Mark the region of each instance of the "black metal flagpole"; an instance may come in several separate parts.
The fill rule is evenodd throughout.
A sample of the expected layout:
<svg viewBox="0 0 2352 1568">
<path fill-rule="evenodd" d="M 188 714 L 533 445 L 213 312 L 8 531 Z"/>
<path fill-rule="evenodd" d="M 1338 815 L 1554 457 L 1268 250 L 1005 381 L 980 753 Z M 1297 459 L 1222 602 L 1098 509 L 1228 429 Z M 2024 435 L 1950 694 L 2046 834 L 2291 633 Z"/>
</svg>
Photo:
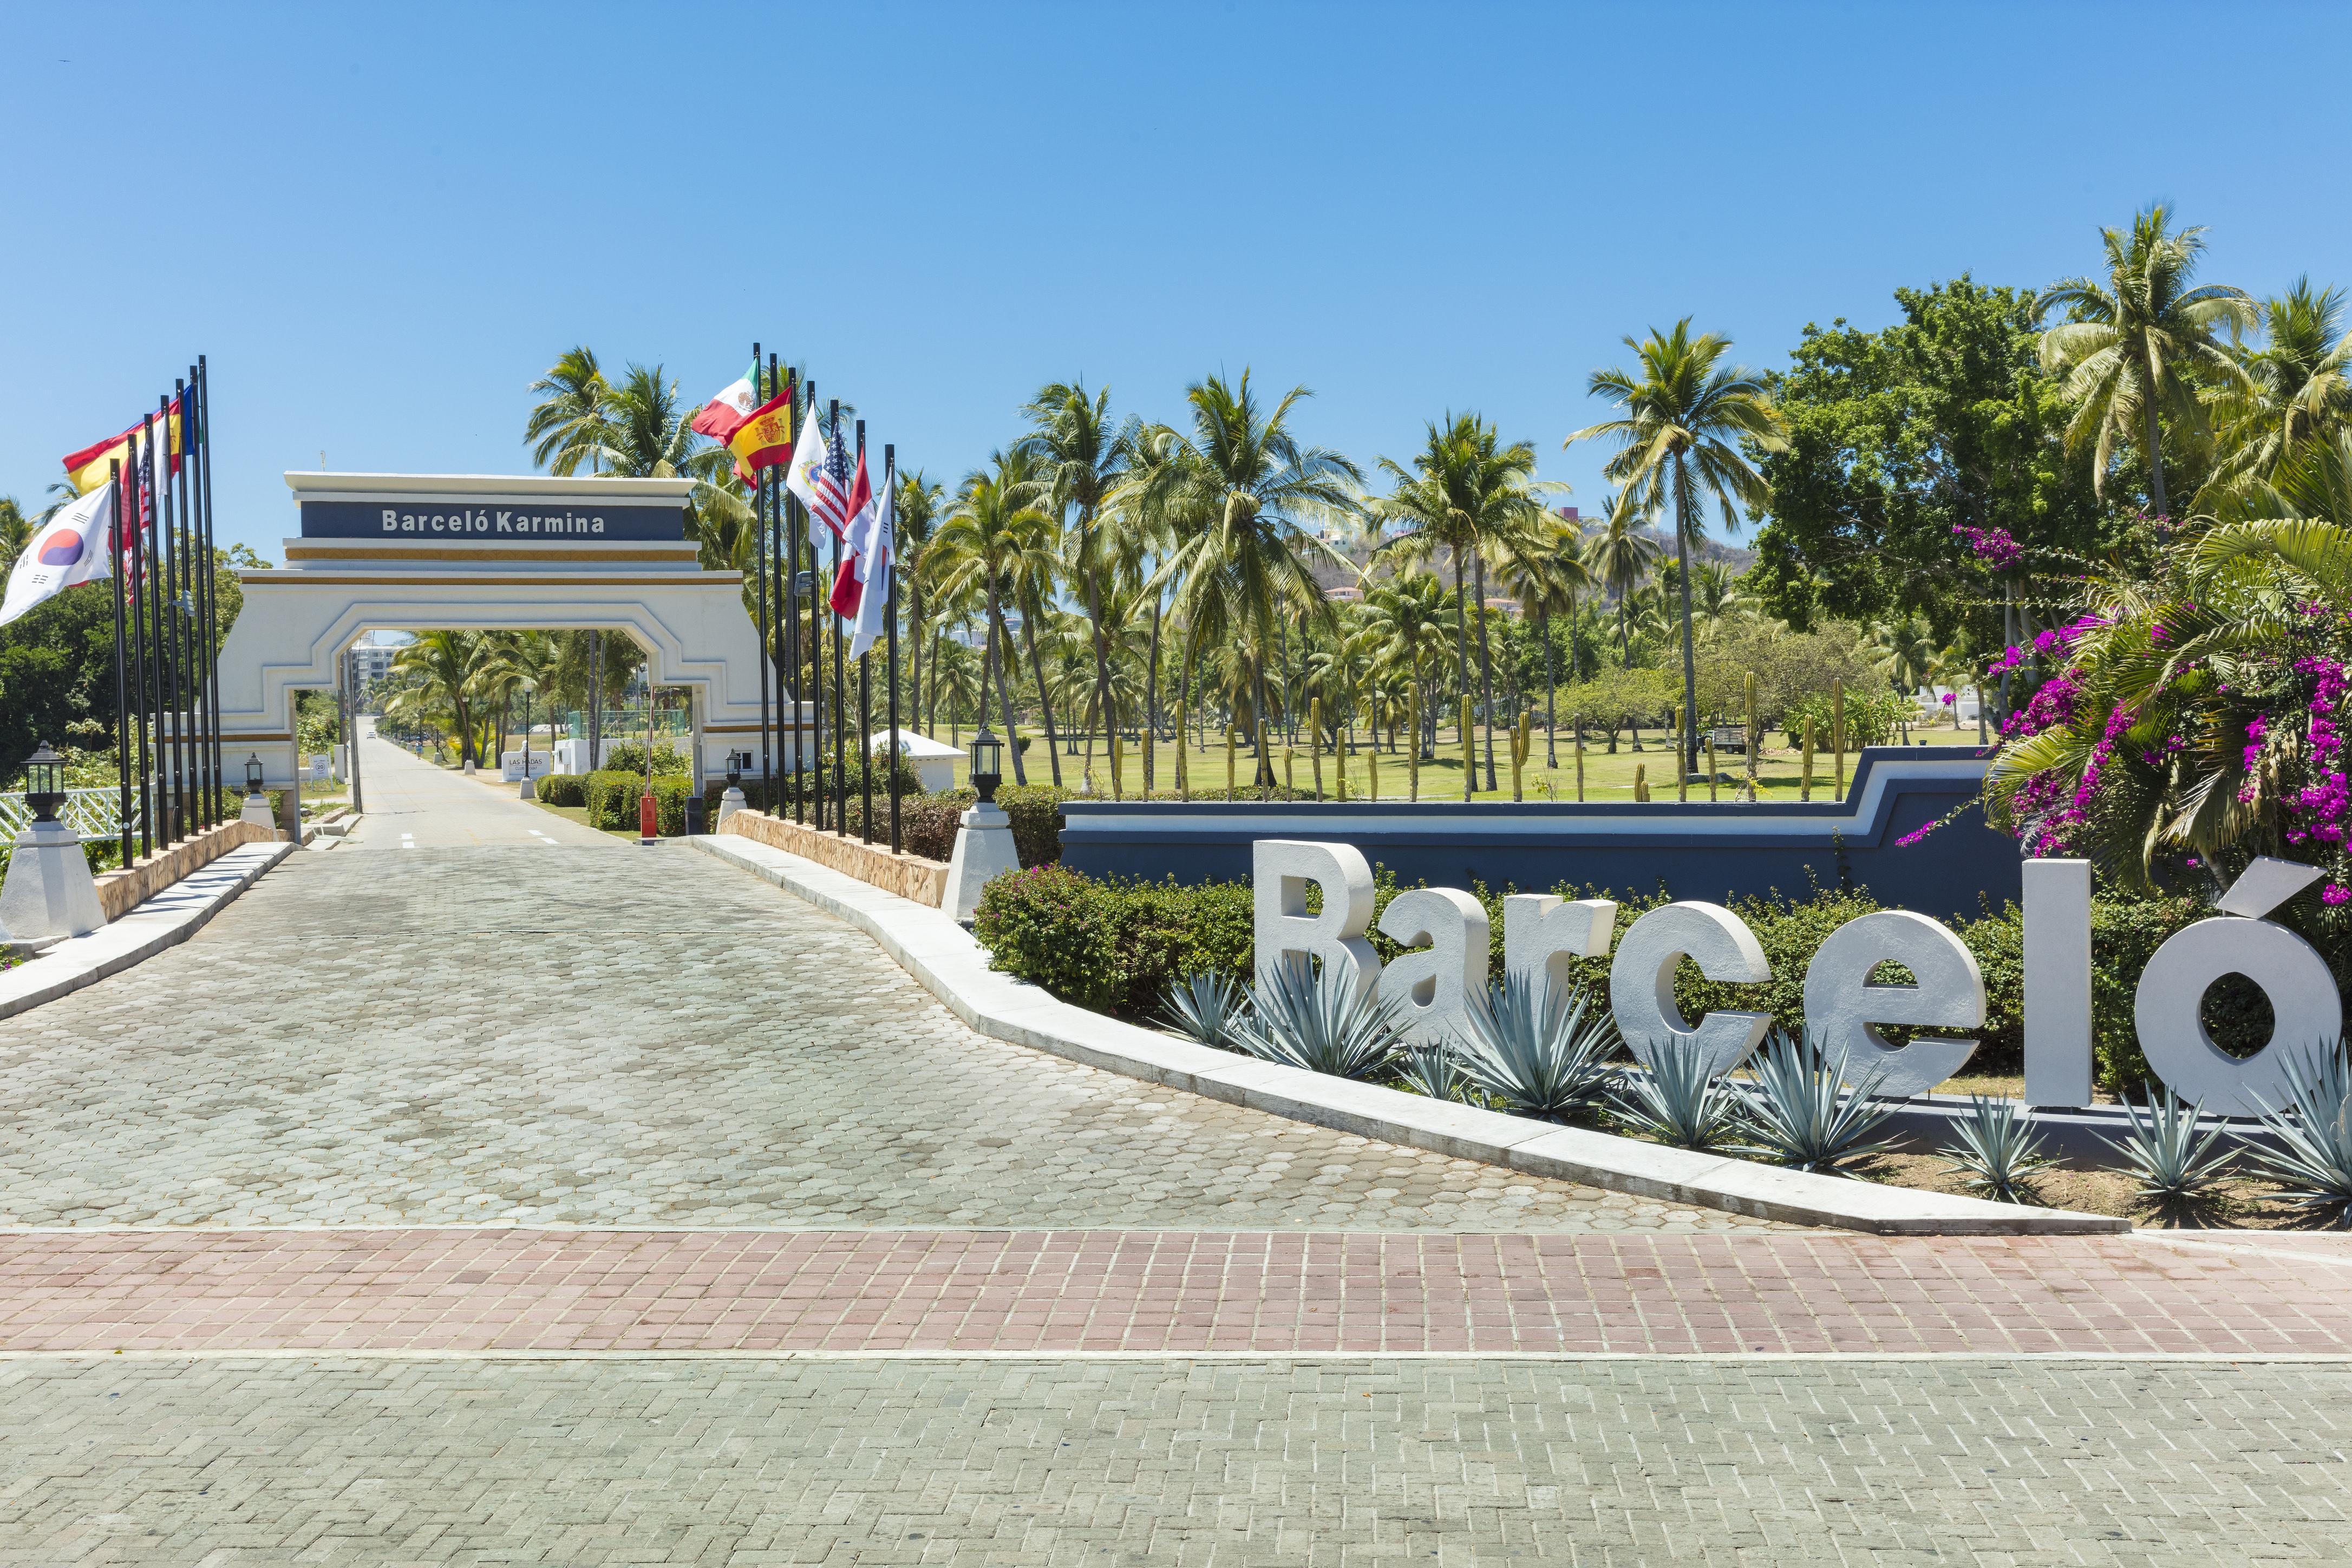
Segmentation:
<svg viewBox="0 0 2352 1568">
<path fill-rule="evenodd" d="M 898 760 L 900 738 L 898 616 L 898 612 L 895 530 L 895 445 L 884 445 L 884 494 L 892 526 L 888 550 L 884 559 L 886 605 L 887 738 L 889 822 L 889 849 L 894 856 L 902 852 L 900 767 Z"/>
<path fill-rule="evenodd" d="M 181 571 L 185 551 L 174 535 L 178 521 L 173 506 L 171 472 L 172 436 L 168 397 L 159 397 L 157 468 L 154 477 L 164 592 L 161 604 L 168 614 L 163 637 L 166 676 L 165 719 L 170 730 L 171 781 L 168 842 L 188 837 L 187 767 L 184 702 L 184 619 L 181 613 Z"/>
<path fill-rule="evenodd" d="M 771 700 L 767 551 L 766 536 L 770 491 L 767 468 L 761 468 L 751 472 L 755 516 L 755 562 L 760 651 L 761 727 L 762 783 L 771 795 L 775 787 L 770 725 Z M 761 343 L 754 342 L 752 363 L 754 406 L 767 401 L 767 381 L 761 372 Z"/>
<path fill-rule="evenodd" d="M 872 817 L 873 797 L 872 776 L 870 648 L 857 655 L 858 700 L 861 774 L 861 840 L 868 844 L 874 842 Z M 856 425 L 857 457 L 862 464 L 866 448 L 866 421 L 860 418 Z M 872 592 L 875 585 L 866 583 L 861 592 Z"/>
<path fill-rule="evenodd" d="M 152 776 L 148 720 L 152 709 L 151 698 L 152 675 L 147 636 L 147 619 L 152 593 L 150 565 L 151 552 L 145 545 L 144 494 L 139 476 L 145 443 L 136 436 L 130 444 L 129 486 L 126 494 L 131 525 L 131 608 L 137 682 L 138 735 L 137 756 L 140 782 L 140 854 L 143 858 L 152 853 L 154 819 L 152 783 Z"/>
<path fill-rule="evenodd" d="M 809 579 L 810 684 L 812 696 L 812 749 L 814 766 L 809 788 L 813 798 L 811 826 L 822 832 L 827 822 L 827 796 L 824 731 L 825 709 L 824 666 L 821 623 L 818 619 L 816 574 L 818 549 L 813 531 L 813 518 L 803 503 L 799 510 L 801 526 L 796 530 L 793 584 L 796 595 L 803 574 Z M 808 572 L 801 572 L 799 546 L 801 536 L 806 535 Z M 815 405 L 814 382 L 808 385 L 808 405 L 813 417 Z"/>
<path fill-rule="evenodd" d="M 173 402 L 177 405 L 176 427 L 180 455 L 179 472 L 174 476 L 176 513 L 181 530 L 186 601 L 184 640 L 190 657 L 187 665 L 190 772 L 194 795 L 191 810 L 192 822 L 200 828 L 212 826 L 211 784 L 203 742 L 205 694 L 199 653 L 203 629 L 197 551 L 199 533 L 193 508 L 193 403 L 186 380 L 175 379 Z"/>
<path fill-rule="evenodd" d="M 110 461 L 110 482 L 113 509 L 109 523 L 113 584 L 114 661 L 119 790 L 118 825 L 120 866 L 127 869 L 131 862 L 130 784 L 131 768 L 128 685 L 125 653 L 124 554 L 121 547 L 123 517 L 120 459 Z"/>
<path fill-rule="evenodd" d="M 834 831 L 845 834 L 846 809 L 845 649 L 829 604 L 831 583 L 838 575 L 843 542 L 840 532 L 829 527 L 832 537 L 832 558 L 829 571 L 813 585 L 813 604 L 819 608 L 834 668 L 831 702 L 834 729 Z M 828 458 L 839 486 L 841 470 L 847 467 L 839 441 L 838 420 L 839 400 L 833 399 L 828 402 Z"/>
<path fill-rule="evenodd" d="M 800 737 L 800 695 L 806 683 L 800 680 L 800 610 L 793 603 L 793 580 L 800 572 L 800 545 L 793 542 L 793 518 L 796 515 L 792 491 L 783 485 L 783 475 L 775 475 L 776 502 L 768 511 L 776 521 L 776 542 L 772 569 L 776 574 L 776 614 L 783 624 L 783 637 L 776 640 L 776 736 L 783 736 L 782 715 L 793 715 L 793 820 L 802 820 L 802 772 L 809 763 L 809 744 Z M 793 447 L 800 450 L 800 394 L 790 368 L 784 367 L 785 408 L 793 414 Z M 776 355 L 769 355 L 769 382 L 776 379 Z M 776 816 L 783 816 L 783 806 L 776 806 Z"/>
<path fill-rule="evenodd" d="M 211 752 L 215 819 L 226 819 L 227 798 L 235 793 L 225 786 L 219 705 L 217 573 L 213 508 L 210 433 L 209 376 L 205 356 L 200 353 L 195 371 L 196 446 L 200 453 L 200 514 L 203 534 L 205 674 L 207 691 L 205 741 Z"/>
</svg>

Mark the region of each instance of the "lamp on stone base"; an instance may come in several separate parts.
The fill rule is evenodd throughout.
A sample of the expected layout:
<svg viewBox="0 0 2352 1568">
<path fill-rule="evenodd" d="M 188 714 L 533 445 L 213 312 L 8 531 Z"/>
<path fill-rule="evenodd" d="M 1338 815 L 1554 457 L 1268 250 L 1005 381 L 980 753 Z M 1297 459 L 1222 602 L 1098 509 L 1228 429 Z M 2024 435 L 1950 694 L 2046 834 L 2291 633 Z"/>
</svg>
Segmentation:
<svg viewBox="0 0 2352 1568">
<path fill-rule="evenodd" d="M 746 798 L 740 787 L 742 773 L 752 759 L 748 752 L 731 751 L 729 754 L 729 765 L 726 776 L 727 786 L 720 800 L 718 822 L 722 830 L 731 816 L 746 807 Z"/>
<path fill-rule="evenodd" d="M 947 879 L 942 908 L 960 922 L 969 923 L 974 916 L 982 888 L 999 873 L 1018 869 L 1017 853 L 1007 814 L 993 800 L 1001 781 L 1003 745 L 984 725 L 971 742 L 970 776 L 979 800 L 962 814 Z"/>
<path fill-rule="evenodd" d="M 245 768 L 245 796 L 239 820 L 261 827 L 275 830 L 277 824 L 271 813 L 264 787 L 264 771 L 257 754 L 250 754 Z"/>
<path fill-rule="evenodd" d="M 68 799 L 64 781 L 65 761 L 44 742 L 27 762 L 26 800 L 35 816 L 14 843 L 5 881 L 0 881 L 0 938 L 18 942 L 42 944 L 94 931 L 106 922 L 79 834 L 57 816 Z"/>
</svg>

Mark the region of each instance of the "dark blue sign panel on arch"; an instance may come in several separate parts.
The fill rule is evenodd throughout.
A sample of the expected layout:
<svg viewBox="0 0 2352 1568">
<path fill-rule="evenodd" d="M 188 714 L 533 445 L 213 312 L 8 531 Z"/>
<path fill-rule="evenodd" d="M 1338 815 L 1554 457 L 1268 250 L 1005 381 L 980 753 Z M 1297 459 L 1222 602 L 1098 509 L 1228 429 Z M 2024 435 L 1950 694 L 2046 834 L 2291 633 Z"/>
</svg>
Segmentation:
<svg viewBox="0 0 2352 1568">
<path fill-rule="evenodd" d="M 683 510 L 676 502 L 647 504 L 588 502 L 580 498 L 433 498 L 404 497 L 373 500 L 303 500 L 299 507 L 302 537 L 404 542 L 434 539 L 478 541 L 593 541 L 678 542 L 684 539 Z"/>
</svg>

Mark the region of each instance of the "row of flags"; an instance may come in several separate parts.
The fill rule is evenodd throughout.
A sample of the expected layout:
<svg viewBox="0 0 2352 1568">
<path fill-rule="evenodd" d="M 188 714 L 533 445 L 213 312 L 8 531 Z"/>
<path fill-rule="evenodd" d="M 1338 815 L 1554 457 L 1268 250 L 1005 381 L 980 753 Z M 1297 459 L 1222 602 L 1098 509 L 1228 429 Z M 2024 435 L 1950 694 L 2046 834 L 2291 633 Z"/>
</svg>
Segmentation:
<svg viewBox="0 0 2352 1568">
<path fill-rule="evenodd" d="M 166 478 L 178 478 L 197 435 L 183 405 L 188 401 L 185 392 L 171 399 L 159 414 L 62 458 L 68 483 L 79 494 L 44 523 L 13 566 L 0 607 L 0 626 L 6 625 L 65 589 L 111 576 L 112 533 L 119 534 L 127 572 L 135 575 L 144 570 L 140 541 L 155 524 L 155 486 L 159 458 Z M 112 476 L 119 471 L 125 482 L 120 488 Z"/>
<path fill-rule="evenodd" d="M 845 552 L 827 598 L 835 615 L 850 626 L 850 658 L 861 657 L 884 635 L 894 542 L 895 500 L 887 483 L 878 495 L 871 483 L 864 450 L 856 453 L 854 468 L 836 430 L 831 442 L 814 420 L 794 437 L 793 384 L 765 402 L 757 401 L 756 366 L 716 395 L 690 422 L 692 428 L 725 445 L 734 454 L 736 473 L 748 487 L 762 468 L 783 468 L 785 489 L 841 541 Z"/>
</svg>

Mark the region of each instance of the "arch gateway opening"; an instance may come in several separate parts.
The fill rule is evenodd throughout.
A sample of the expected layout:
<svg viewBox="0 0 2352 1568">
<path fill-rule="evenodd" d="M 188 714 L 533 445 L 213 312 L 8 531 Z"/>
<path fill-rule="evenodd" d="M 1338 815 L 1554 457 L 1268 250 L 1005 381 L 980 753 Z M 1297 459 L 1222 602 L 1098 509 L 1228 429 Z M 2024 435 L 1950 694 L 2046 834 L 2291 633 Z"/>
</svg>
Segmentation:
<svg viewBox="0 0 2352 1568">
<path fill-rule="evenodd" d="M 232 774 L 257 755 L 268 784 L 281 788 L 299 777 L 294 709 L 298 690 L 334 689 L 341 656 L 368 630 L 598 630 L 625 637 L 644 654 L 653 685 L 687 690 L 696 782 L 725 770 L 730 752 L 761 755 L 761 648 L 742 599 L 742 573 L 703 570 L 683 524 L 691 479 L 289 472 L 284 475 L 299 513 L 299 536 L 284 540 L 285 568 L 240 572 L 245 604 L 219 655 L 222 757 Z M 791 771 L 818 739 L 814 704 L 785 701 L 771 670 L 778 771 Z"/>
</svg>

